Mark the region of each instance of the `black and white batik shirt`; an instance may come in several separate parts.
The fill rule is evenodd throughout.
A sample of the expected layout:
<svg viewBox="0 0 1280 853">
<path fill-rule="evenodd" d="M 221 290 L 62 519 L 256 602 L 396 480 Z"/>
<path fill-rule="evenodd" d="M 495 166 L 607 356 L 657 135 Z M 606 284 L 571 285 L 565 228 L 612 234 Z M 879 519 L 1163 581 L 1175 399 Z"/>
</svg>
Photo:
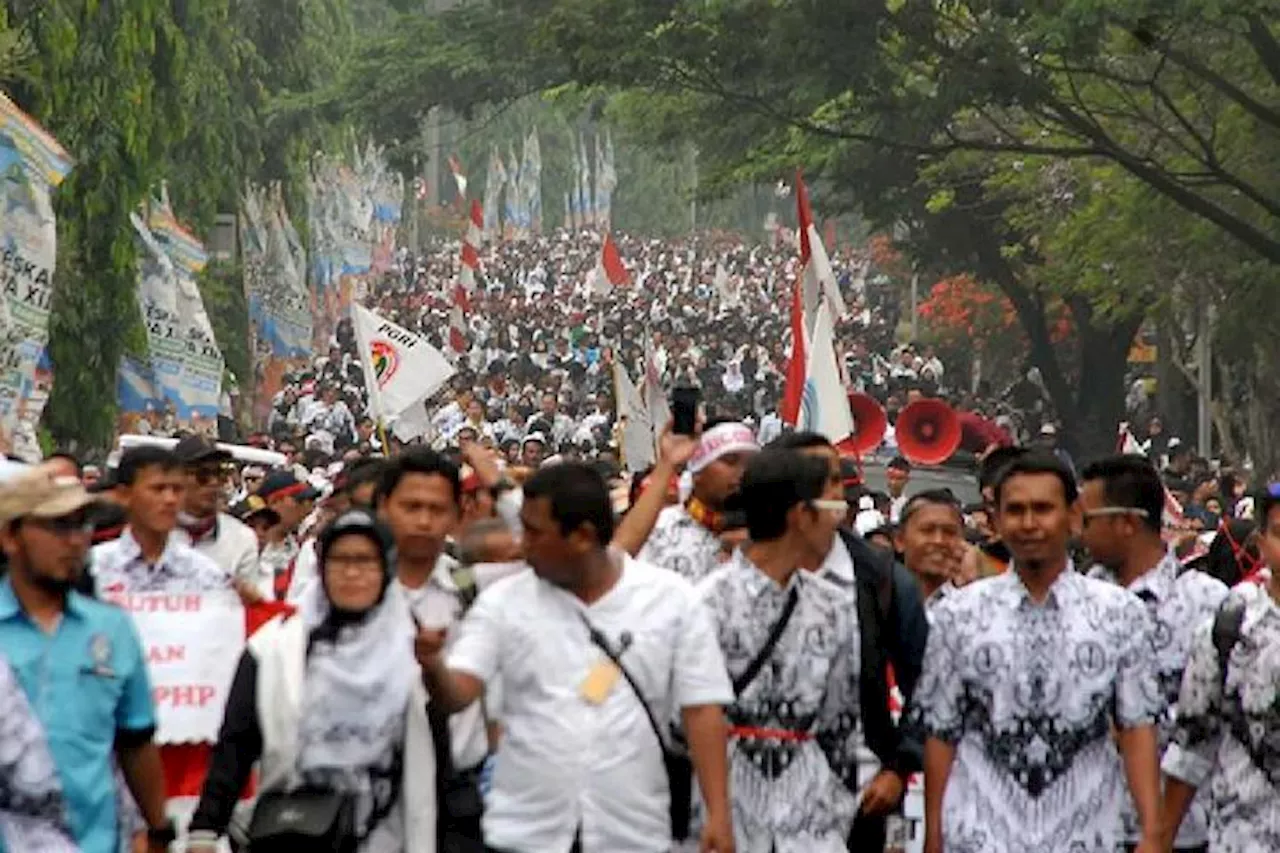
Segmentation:
<svg viewBox="0 0 1280 853">
<path fill-rule="evenodd" d="M 738 853 L 844 853 L 858 804 L 855 793 L 858 747 L 862 740 L 859 717 L 860 633 L 849 593 L 808 572 L 796 572 L 784 590 L 739 552 L 697 587 L 710 612 L 731 678 L 743 672 L 763 647 L 794 586 L 798 596 L 796 607 L 768 662 L 726 712 L 732 726 L 767 736 L 734 736 L 730 746 L 730 788 Z"/>
<path fill-rule="evenodd" d="M 14 673 L 6 661 L 0 657 L 0 849 L 24 853 L 71 853 L 80 849 L 70 837 L 66 807 L 56 766 L 48 748 L 44 728 L 34 713 Z"/>
<path fill-rule="evenodd" d="M 1162 754 L 1173 739 L 1178 693 L 1196 630 L 1212 620 L 1229 591 L 1225 584 L 1200 571 L 1182 571 L 1180 563 L 1172 553 L 1167 553 L 1163 560 L 1127 588 L 1146 604 L 1154 620 L 1154 637 L 1160 686 L 1169 706 L 1158 727 L 1159 745 Z M 1202 847 L 1208 839 L 1208 792 L 1204 791 L 1195 798 L 1177 835 L 1175 849 Z M 1123 812 L 1125 841 L 1135 845 L 1141 838 L 1141 827 L 1130 797 Z M 1089 576 L 1113 583 L 1118 583 L 1116 576 L 1104 566 L 1094 566 Z"/>
<path fill-rule="evenodd" d="M 636 559 L 673 571 L 695 584 L 723 564 L 720 539 L 706 527 L 693 518 L 683 506 L 669 506 L 661 511 L 653 529 Z"/>
<path fill-rule="evenodd" d="M 1224 688 L 1210 622 L 1199 626 L 1181 686 L 1174 740 L 1163 758 L 1164 772 L 1196 787 L 1209 786 L 1209 849 L 1217 853 L 1251 853 L 1280 850 L 1280 608 L 1265 587 L 1244 583 L 1229 594 L 1246 602 L 1240 638 L 1230 654 Z"/>
<path fill-rule="evenodd" d="M 1112 724 L 1124 728 L 1155 724 L 1167 704 L 1159 688 L 1152 619 L 1138 597 L 1118 587 L 1082 576 L 1068 566 L 1040 605 L 1033 601 L 1015 570 L 958 589 L 934 607 L 923 670 L 911 716 L 927 735 L 954 745 L 956 752 L 943 802 L 942 829 L 946 853 L 1114 853 L 1121 833 L 1120 808 L 1128 793 L 1122 763 L 1111 736 Z"/>
</svg>

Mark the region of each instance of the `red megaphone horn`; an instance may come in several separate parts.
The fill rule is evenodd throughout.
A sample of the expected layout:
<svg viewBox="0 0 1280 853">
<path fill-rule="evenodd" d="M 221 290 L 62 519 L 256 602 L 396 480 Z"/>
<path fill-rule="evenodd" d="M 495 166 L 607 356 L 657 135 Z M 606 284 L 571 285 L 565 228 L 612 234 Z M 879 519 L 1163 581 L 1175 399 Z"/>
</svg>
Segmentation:
<svg viewBox="0 0 1280 853">
<path fill-rule="evenodd" d="M 843 454 L 862 456 L 878 447 L 882 441 L 888 426 L 887 416 L 884 410 L 874 398 L 864 393 L 850 393 L 848 398 L 855 429 L 852 435 L 838 443 L 837 449 Z"/>
<path fill-rule="evenodd" d="M 937 399 L 923 399 L 910 404 L 900 414 L 894 429 L 901 454 L 914 464 L 929 465 L 939 464 L 950 458 L 959 446 L 962 434 L 960 421 L 953 409 Z"/>
</svg>

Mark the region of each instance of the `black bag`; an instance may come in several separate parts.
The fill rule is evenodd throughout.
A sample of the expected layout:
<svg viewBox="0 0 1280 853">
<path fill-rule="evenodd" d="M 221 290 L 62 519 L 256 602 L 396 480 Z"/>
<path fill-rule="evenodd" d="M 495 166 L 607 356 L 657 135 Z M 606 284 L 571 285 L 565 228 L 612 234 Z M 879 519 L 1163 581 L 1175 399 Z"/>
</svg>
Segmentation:
<svg viewBox="0 0 1280 853">
<path fill-rule="evenodd" d="M 302 789 L 291 792 L 264 793 L 259 798 L 254 809 L 248 832 L 248 853 L 356 853 L 359 841 L 355 827 L 355 795 L 316 790 Z"/>
</svg>

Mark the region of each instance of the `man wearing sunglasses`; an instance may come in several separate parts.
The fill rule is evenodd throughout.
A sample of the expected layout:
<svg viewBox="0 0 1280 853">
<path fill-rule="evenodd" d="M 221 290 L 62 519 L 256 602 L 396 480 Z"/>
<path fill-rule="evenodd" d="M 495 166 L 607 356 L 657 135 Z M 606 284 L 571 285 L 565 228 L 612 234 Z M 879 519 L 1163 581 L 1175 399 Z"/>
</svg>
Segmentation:
<svg viewBox="0 0 1280 853">
<path fill-rule="evenodd" d="M 180 439 L 174 450 L 174 455 L 182 467 L 186 485 L 178 518 L 179 528 L 175 535 L 184 543 L 213 560 L 229 576 L 243 600 L 250 604 L 271 596 L 271 578 L 263 576 L 259 569 L 257 537 L 249 527 L 218 508 L 226 475 L 226 467 L 232 460 L 232 455 L 204 436 L 193 434 Z"/>
<path fill-rule="evenodd" d="M 64 804 L 78 847 L 86 853 L 115 853 L 119 843 L 121 817 L 113 776 L 113 758 L 147 822 L 149 851 L 167 850 L 174 833 L 165 818 L 164 776 L 153 736 L 156 720 L 142 648 L 126 612 L 77 593 L 73 588 L 90 545 L 92 528 L 87 509 L 93 500 L 77 479 L 62 477 L 41 465 L 0 488 L 0 539 L 11 570 L 0 582 L 0 655 L 9 662 L 47 740 L 57 780 L 44 788 Z M 0 789 L 14 780 L 0 776 Z M 21 851 L 45 847 L 22 846 Z"/>
<path fill-rule="evenodd" d="M 1144 601 L 1154 620 L 1159 684 L 1171 710 L 1160 721 L 1158 730 L 1161 752 L 1172 739 L 1178 693 L 1196 630 L 1211 620 L 1229 591 L 1223 583 L 1199 571 L 1184 571 L 1161 537 L 1164 490 L 1160 475 L 1145 456 L 1127 455 L 1101 459 L 1086 467 L 1080 497 L 1084 542 L 1096 564 L 1089 575 L 1124 586 Z M 1174 851 L 1206 851 L 1208 827 L 1207 796 L 1197 797 L 1177 836 Z M 1130 850 L 1141 838 L 1141 829 L 1131 802 L 1123 813 L 1126 844 Z"/>
</svg>

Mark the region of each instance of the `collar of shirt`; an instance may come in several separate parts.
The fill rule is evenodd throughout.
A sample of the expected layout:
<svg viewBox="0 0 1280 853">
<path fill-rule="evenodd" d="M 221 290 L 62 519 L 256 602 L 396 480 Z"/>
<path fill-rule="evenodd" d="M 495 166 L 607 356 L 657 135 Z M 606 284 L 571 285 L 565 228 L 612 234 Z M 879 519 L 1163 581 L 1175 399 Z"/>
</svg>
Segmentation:
<svg viewBox="0 0 1280 853">
<path fill-rule="evenodd" d="M 11 577 L 6 573 L 6 577 L 0 578 L 0 621 L 5 621 L 16 617 L 25 612 L 12 587 Z M 65 598 L 64 613 L 76 616 L 82 615 L 80 594 L 73 590 L 68 592 Z"/>
<path fill-rule="evenodd" d="M 144 558 L 141 546 L 132 534 L 131 526 L 126 528 L 117 541 L 117 552 L 124 565 L 139 563 L 151 566 L 167 566 L 172 564 L 176 558 L 175 552 L 179 544 L 172 531 L 168 537 L 163 551 L 159 558 L 153 563 L 148 563 Z"/>
<path fill-rule="evenodd" d="M 1168 597 L 1178 576 L 1180 565 L 1173 551 L 1167 551 L 1162 559 L 1151 569 L 1144 573 L 1131 583 L 1127 588 L 1145 601 L 1160 602 Z M 1120 580 L 1114 572 L 1098 563 L 1087 572 L 1089 577 L 1119 584 Z"/>
<path fill-rule="evenodd" d="M 738 571 L 744 572 L 744 587 L 751 598 L 757 598 L 771 591 L 775 593 L 786 592 L 802 583 L 803 570 L 797 569 L 790 577 L 785 587 L 781 586 L 748 558 L 740 547 L 734 553 L 732 558 L 734 569 Z"/>
<path fill-rule="evenodd" d="M 832 539 L 832 544 L 818 571 L 820 577 L 833 581 L 842 586 L 849 586 L 855 582 L 854 565 L 852 559 L 839 534 L 835 534 Z"/>
<path fill-rule="evenodd" d="M 1065 567 L 1048 591 L 1042 606 L 1058 609 L 1067 604 L 1077 596 L 1080 582 L 1084 580 L 1075 570 L 1073 562 L 1069 558 Z M 1005 592 L 1011 603 L 1020 608 L 1029 608 L 1037 606 L 1029 591 L 1024 584 L 1016 569 L 1016 565 L 1011 563 L 1009 569 L 993 580 L 997 584 L 997 588 Z"/>
</svg>

